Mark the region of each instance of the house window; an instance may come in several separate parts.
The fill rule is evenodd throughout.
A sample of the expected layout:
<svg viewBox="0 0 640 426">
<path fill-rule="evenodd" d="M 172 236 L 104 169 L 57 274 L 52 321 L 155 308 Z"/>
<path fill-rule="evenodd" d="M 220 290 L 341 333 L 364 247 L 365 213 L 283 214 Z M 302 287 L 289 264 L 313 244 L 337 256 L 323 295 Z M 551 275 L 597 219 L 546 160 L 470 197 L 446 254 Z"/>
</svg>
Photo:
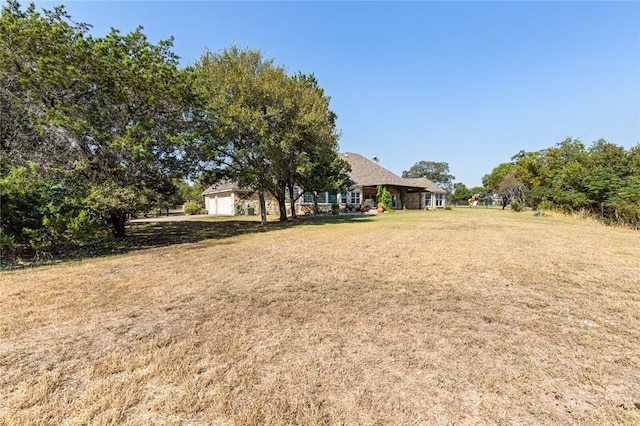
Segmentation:
<svg viewBox="0 0 640 426">
<path fill-rule="evenodd" d="M 329 203 L 333 204 L 338 202 L 337 199 L 338 199 L 337 194 L 333 193 L 329 193 Z"/>
<path fill-rule="evenodd" d="M 343 204 L 347 204 L 348 202 L 348 194 L 347 192 L 344 192 L 340 193 L 340 202 Z"/>
<path fill-rule="evenodd" d="M 360 192 L 356 191 L 352 191 L 351 193 L 350 191 L 350 203 L 352 204 L 359 205 L 360 203 Z"/>
<path fill-rule="evenodd" d="M 431 193 L 425 193 L 424 198 L 424 202 L 425 208 L 430 208 L 431 206 Z"/>
<path fill-rule="evenodd" d="M 308 192 L 304 192 L 303 197 L 303 202 L 306 203 L 311 203 L 313 202 L 312 193 L 307 191 Z"/>
<path fill-rule="evenodd" d="M 300 189 L 296 186 L 294 186 L 293 189 L 293 199 L 296 201 L 298 201 L 298 197 L 300 193 Z M 285 201 L 289 202 L 291 200 L 290 193 L 290 189 L 291 188 L 287 187 L 285 189 Z"/>
<path fill-rule="evenodd" d="M 318 203 L 321 204 L 326 204 L 327 202 L 327 194 L 326 192 L 322 192 L 317 194 Z"/>
<path fill-rule="evenodd" d="M 444 195 L 442 194 L 436 194 L 436 207 L 442 207 L 443 205 Z"/>
</svg>

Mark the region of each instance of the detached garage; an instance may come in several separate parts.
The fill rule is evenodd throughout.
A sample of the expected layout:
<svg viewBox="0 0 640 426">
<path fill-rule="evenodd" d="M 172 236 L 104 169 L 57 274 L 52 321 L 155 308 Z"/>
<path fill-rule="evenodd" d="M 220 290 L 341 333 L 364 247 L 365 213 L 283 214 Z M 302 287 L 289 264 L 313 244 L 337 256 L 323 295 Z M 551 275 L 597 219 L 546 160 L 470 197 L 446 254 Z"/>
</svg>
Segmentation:
<svg viewBox="0 0 640 426">
<path fill-rule="evenodd" d="M 209 188 L 202 194 L 205 198 L 205 206 L 209 215 L 235 215 L 234 206 L 236 202 L 237 193 L 239 189 L 235 183 L 231 182 L 222 182 Z"/>
<path fill-rule="evenodd" d="M 222 181 L 207 188 L 202 194 L 204 198 L 206 208 L 208 215 L 243 215 L 252 216 L 256 214 L 260 214 L 260 206 L 259 197 L 257 192 L 240 188 L 236 182 Z M 279 214 L 279 206 L 277 201 L 268 193 L 265 198 L 266 206 L 266 214 Z"/>
<path fill-rule="evenodd" d="M 227 195 L 216 195 L 208 197 L 208 202 L 207 209 L 209 214 L 216 215 L 233 215 L 232 200 L 232 195 L 231 194 Z"/>
</svg>

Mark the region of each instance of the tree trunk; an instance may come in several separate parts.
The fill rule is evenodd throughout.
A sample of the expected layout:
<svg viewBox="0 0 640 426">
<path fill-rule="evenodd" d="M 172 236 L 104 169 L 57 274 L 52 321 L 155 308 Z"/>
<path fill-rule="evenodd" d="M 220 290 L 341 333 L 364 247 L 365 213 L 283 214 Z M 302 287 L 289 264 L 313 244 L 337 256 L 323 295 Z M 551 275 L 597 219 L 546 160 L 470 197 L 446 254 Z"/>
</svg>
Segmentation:
<svg viewBox="0 0 640 426">
<path fill-rule="evenodd" d="M 286 202 L 283 195 L 282 199 L 278 199 L 279 211 L 280 216 L 279 220 L 282 222 L 287 221 Z"/>
<path fill-rule="evenodd" d="M 297 216 L 295 206 L 296 199 L 295 201 L 294 196 L 294 189 L 292 185 L 288 187 L 290 198 L 291 218 L 295 219 Z"/>
<path fill-rule="evenodd" d="M 317 194 L 314 190 L 312 193 L 313 204 L 314 214 L 319 214 L 319 210 Z"/>
<path fill-rule="evenodd" d="M 121 238 L 125 237 L 126 212 L 119 210 L 112 210 L 110 213 L 110 220 L 113 227 L 112 231 L 113 235 L 117 238 Z"/>
<path fill-rule="evenodd" d="M 261 213 L 261 222 L 262 226 L 267 224 L 267 220 L 266 203 L 264 193 L 261 191 L 259 191 L 260 215 Z"/>
</svg>

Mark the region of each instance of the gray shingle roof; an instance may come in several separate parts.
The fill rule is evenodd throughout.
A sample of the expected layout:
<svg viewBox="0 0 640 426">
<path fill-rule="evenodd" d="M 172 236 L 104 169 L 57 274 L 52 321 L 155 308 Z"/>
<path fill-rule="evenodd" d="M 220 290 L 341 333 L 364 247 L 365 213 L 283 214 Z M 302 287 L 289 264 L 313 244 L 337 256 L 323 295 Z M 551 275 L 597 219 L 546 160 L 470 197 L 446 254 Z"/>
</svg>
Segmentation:
<svg viewBox="0 0 640 426">
<path fill-rule="evenodd" d="M 346 161 L 351 165 L 352 170 L 350 174 L 351 179 L 359 186 L 375 186 L 382 185 L 424 189 L 433 193 L 446 193 L 446 190 L 439 187 L 429 180 L 425 178 L 405 179 L 398 176 L 371 160 L 359 154 L 353 153 L 339 153 L 340 157 Z"/>
<path fill-rule="evenodd" d="M 214 193 L 218 193 L 228 191 L 238 191 L 242 190 L 237 182 L 228 180 L 222 180 L 212 185 L 205 190 L 201 195 L 206 195 Z"/>
<path fill-rule="evenodd" d="M 349 174 L 351 178 L 357 186 L 376 186 L 380 185 L 402 187 L 421 189 L 434 193 L 446 193 L 446 191 L 436 185 L 428 179 L 424 178 L 403 179 L 375 162 L 357 153 L 339 153 L 338 155 L 350 164 L 352 170 Z M 229 191 L 240 191 L 244 190 L 235 181 L 223 180 L 207 188 L 201 195 L 205 195 Z"/>
<path fill-rule="evenodd" d="M 357 186 L 375 186 L 379 185 L 400 186 L 407 186 L 407 184 L 403 179 L 371 160 L 359 154 L 353 153 L 339 153 L 340 157 L 351 165 L 352 171 L 348 174 Z"/>
<path fill-rule="evenodd" d="M 404 181 L 408 182 L 409 185 L 425 189 L 429 192 L 434 193 L 442 193 L 444 194 L 448 192 L 444 189 L 438 186 L 430 180 L 426 178 L 405 178 Z"/>
</svg>

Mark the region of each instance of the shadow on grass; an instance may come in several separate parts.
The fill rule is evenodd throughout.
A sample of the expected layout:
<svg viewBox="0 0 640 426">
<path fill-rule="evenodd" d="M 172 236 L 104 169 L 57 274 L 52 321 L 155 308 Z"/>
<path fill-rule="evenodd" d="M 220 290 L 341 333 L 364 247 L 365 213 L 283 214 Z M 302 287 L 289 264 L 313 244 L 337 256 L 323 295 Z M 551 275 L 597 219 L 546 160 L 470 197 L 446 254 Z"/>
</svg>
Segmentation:
<svg viewBox="0 0 640 426">
<path fill-rule="evenodd" d="M 247 234 L 264 233 L 282 229 L 332 224 L 366 222 L 372 220 L 372 216 L 363 215 L 344 216 L 310 216 L 292 219 L 286 222 L 269 222 L 265 225 L 261 224 L 259 220 L 252 220 L 232 218 L 227 219 L 203 217 L 197 218 L 141 222 L 133 222 L 128 224 L 126 229 L 127 237 L 120 239 L 109 238 L 105 240 L 67 249 L 54 255 L 47 253 L 29 253 L 29 259 L 22 258 L 10 263 L 2 262 L 2 269 L 8 270 L 49 265 L 67 261 L 96 258 L 128 253 L 152 248 L 167 247 L 173 245 L 189 243 L 195 243 L 208 240 L 220 240 Z"/>
<path fill-rule="evenodd" d="M 359 222 L 371 220 L 371 216 L 326 216 L 304 217 L 283 222 L 269 222 L 263 226 L 259 221 L 230 219 L 226 220 L 209 220 L 205 217 L 201 220 L 172 221 L 140 223 L 130 223 L 127 228 L 128 236 L 124 239 L 112 241 L 115 247 L 121 251 L 139 250 L 144 248 L 163 247 L 176 244 L 200 242 L 206 240 L 216 240 L 248 234 L 263 233 L 281 229 L 322 225 L 330 223 Z"/>
</svg>

